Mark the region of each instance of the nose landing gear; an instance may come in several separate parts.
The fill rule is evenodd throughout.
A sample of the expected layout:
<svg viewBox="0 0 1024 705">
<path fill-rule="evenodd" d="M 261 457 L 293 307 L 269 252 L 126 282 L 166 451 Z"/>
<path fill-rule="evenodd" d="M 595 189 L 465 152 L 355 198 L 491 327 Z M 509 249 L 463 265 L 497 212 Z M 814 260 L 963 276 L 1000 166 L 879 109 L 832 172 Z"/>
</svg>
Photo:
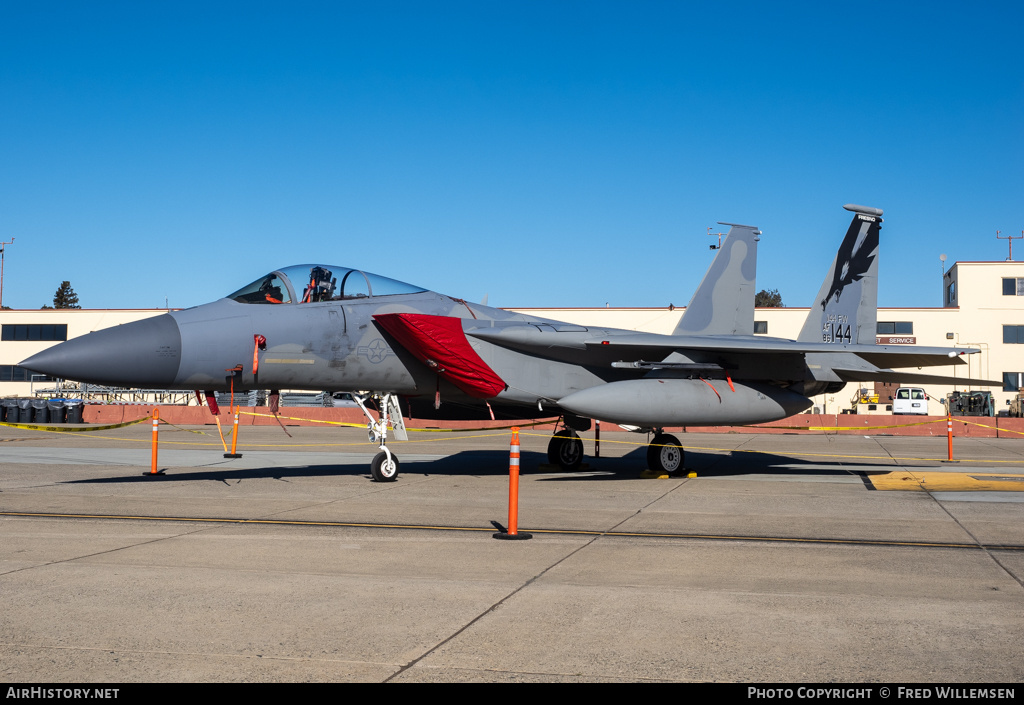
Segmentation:
<svg viewBox="0 0 1024 705">
<path fill-rule="evenodd" d="M 389 482 L 393 481 L 397 478 L 399 471 L 399 461 L 396 455 L 392 455 L 389 450 L 385 447 L 383 451 L 379 452 L 374 458 L 371 463 L 371 475 L 374 481 L 379 482 Z"/>
<path fill-rule="evenodd" d="M 398 458 L 386 447 L 387 429 L 390 420 L 396 439 L 402 441 L 408 440 L 408 434 L 405 427 L 396 395 L 389 393 L 363 393 L 352 395 L 369 420 L 367 427 L 369 438 L 372 442 L 379 442 L 380 451 L 371 462 L 370 469 L 373 480 L 377 482 L 393 482 L 398 478 L 400 464 Z M 375 420 L 364 403 L 371 398 L 376 400 L 380 409 L 379 418 Z"/>
</svg>

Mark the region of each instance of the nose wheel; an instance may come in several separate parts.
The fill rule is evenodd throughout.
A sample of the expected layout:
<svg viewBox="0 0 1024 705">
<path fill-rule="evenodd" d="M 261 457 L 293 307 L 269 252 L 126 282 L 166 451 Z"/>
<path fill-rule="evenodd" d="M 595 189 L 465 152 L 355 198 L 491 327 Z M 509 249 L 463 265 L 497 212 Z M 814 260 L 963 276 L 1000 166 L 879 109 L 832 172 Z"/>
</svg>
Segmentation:
<svg viewBox="0 0 1024 705">
<path fill-rule="evenodd" d="M 376 455 L 371 463 L 371 475 L 374 481 L 379 482 L 389 482 L 393 481 L 397 478 L 399 471 L 399 460 L 396 456 L 385 450 L 380 452 Z"/>
</svg>

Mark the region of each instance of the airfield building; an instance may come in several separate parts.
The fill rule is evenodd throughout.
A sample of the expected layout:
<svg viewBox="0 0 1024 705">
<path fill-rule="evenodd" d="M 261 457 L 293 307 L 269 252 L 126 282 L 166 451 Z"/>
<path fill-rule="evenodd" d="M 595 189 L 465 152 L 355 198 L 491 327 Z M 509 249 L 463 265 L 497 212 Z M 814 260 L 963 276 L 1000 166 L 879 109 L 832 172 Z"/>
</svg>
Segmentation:
<svg viewBox="0 0 1024 705">
<path fill-rule="evenodd" d="M 943 274 L 941 308 L 879 308 L 876 341 L 888 345 L 956 346 L 979 349 L 979 354 L 967 356 L 968 365 L 930 368 L 921 372 L 1002 381 L 990 387 L 972 387 L 968 385 L 923 385 L 929 398 L 928 410 L 931 415 L 945 415 L 944 399 L 952 392 L 990 391 L 996 413 L 1006 413 L 1024 387 L 1024 262 L 1007 261 L 1001 262 L 957 262 Z M 163 309 L 107 310 L 45 309 L 41 310 L 0 310 L 0 398 L 61 395 L 60 382 L 21 368 L 17 363 L 55 344 L 100 329 L 166 313 Z M 587 326 L 611 327 L 646 332 L 671 334 L 685 309 L 677 308 L 630 308 L 512 309 L 525 313 Z M 820 395 L 812 400 L 819 413 L 889 413 L 897 384 L 850 384 L 837 393 Z M 755 311 L 755 335 L 796 339 L 808 313 L 807 307 L 759 308 Z M 158 401 L 162 403 L 196 403 L 194 396 L 185 393 L 154 398 L 154 391 L 115 394 L 118 401 Z M 92 389 L 102 397 L 104 390 Z"/>
</svg>

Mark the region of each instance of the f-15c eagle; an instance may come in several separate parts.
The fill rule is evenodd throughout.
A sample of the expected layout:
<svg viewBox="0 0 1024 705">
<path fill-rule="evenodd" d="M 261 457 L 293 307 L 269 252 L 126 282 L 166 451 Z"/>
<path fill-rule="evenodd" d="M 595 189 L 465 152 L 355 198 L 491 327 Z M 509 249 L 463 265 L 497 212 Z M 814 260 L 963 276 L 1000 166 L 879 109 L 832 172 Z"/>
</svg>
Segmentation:
<svg viewBox="0 0 1024 705">
<path fill-rule="evenodd" d="M 588 430 L 594 418 L 655 433 L 647 452 L 650 468 L 668 472 L 682 467 L 684 449 L 676 438 L 662 432 L 668 426 L 751 424 L 781 419 L 810 408 L 813 395 L 838 391 L 848 382 L 870 381 L 987 383 L 983 381 L 895 371 L 891 368 L 963 364 L 959 356 L 976 350 L 875 345 L 879 234 L 882 210 L 847 204 L 853 220 L 797 340 L 753 335 L 756 257 L 760 233 L 755 227 L 733 224 L 674 332 L 668 335 L 575 325 L 483 306 L 355 269 L 321 264 L 293 266 L 272 271 L 219 301 L 87 334 L 52 347 L 20 363 L 23 367 L 60 378 L 126 387 L 205 390 L 298 389 L 352 392 L 370 421 L 370 431 L 381 449 L 370 466 L 374 481 L 394 481 L 399 473 L 399 459 L 386 445 L 389 424 L 398 439 L 405 439 L 404 414 L 421 418 L 534 418 L 561 413 L 563 425 L 549 443 L 550 460 L 570 469 L 581 462 L 584 448 L 576 431 Z M 376 413 L 366 407 L 370 399 L 377 401 Z"/>
</svg>

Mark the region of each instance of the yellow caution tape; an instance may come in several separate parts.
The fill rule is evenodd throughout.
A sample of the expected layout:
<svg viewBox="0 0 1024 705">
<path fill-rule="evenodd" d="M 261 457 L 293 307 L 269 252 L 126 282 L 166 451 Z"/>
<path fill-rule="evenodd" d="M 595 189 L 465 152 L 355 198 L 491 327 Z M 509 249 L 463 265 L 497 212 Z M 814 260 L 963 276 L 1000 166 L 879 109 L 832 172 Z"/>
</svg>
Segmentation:
<svg viewBox="0 0 1024 705">
<path fill-rule="evenodd" d="M 731 453 L 745 453 L 775 455 L 782 455 L 796 457 L 814 457 L 868 460 L 903 461 L 947 461 L 946 457 L 906 457 L 886 455 L 882 456 L 862 455 L 847 455 L 832 453 L 814 453 L 790 451 L 764 450 L 732 448 L 702 447 L 683 444 L 684 449 L 688 451 L 701 451 Z M 640 447 L 662 447 L 666 444 L 656 444 L 639 441 L 626 441 L 601 438 L 600 443 L 621 444 Z M 1020 464 L 1020 460 L 973 459 L 963 458 L 962 462 L 975 462 Z M 520 436 L 549 437 L 541 434 L 524 433 Z"/>
<path fill-rule="evenodd" d="M 205 431 L 201 431 L 197 430 L 184 428 L 166 421 L 164 419 L 160 419 L 161 425 L 169 426 L 178 430 L 187 432 L 199 435 L 208 435 Z"/>
<path fill-rule="evenodd" d="M 413 432 L 438 433 L 455 433 L 485 431 L 500 430 L 508 430 L 514 428 L 527 428 L 556 423 L 558 419 L 553 418 L 548 420 L 544 420 L 528 423 L 519 423 L 503 426 L 495 426 L 474 428 L 462 429 L 427 429 L 407 428 L 408 431 Z"/>
<path fill-rule="evenodd" d="M 239 411 L 238 413 L 242 415 L 247 415 L 257 417 L 302 421 L 310 423 L 318 423 L 330 425 L 336 425 L 345 427 L 360 428 L 366 428 L 366 423 L 360 424 L 344 422 L 338 422 L 323 420 L 301 418 L 299 417 L 291 417 L 269 414 L 264 414 L 252 412 L 245 412 Z"/>
<path fill-rule="evenodd" d="M 504 426 L 496 426 L 462 429 L 432 429 L 406 428 L 410 432 L 437 433 L 455 433 L 512 429 L 516 427 L 522 428 L 554 423 L 559 419 L 555 418 L 528 423 L 521 423 Z M 256 417 L 273 418 L 342 426 L 356 428 L 366 428 L 367 423 L 358 423 L 338 422 L 297 417 L 287 417 L 283 416 L 250 412 L 238 412 L 242 414 Z"/>
<path fill-rule="evenodd" d="M 877 430 L 903 428 L 933 424 L 946 424 L 948 420 L 940 418 L 935 420 L 914 423 L 878 426 L 835 426 L 831 427 L 823 426 L 775 426 L 753 425 L 737 426 L 741 428 L 773 429 L 788 430 L 829 431 L 848 431 Z M 1024 435 L 1024 432 L 963 420 L 963 417 L 952 417 L 952 422 L 991 429 L 1002 432 Z"/>
<path fill-rule="evenodd" d="M 0 423 L 0 427 L 6 427 L 37 431 L 62 433 L 87 432 L 116 429 L 134 425 L 150 420 L 151 415 L 136 420 L 100 426 L 57 426 L 38 424 L 22 424 Z M 943 458 L 906 457 L 855 455 L 837 455 L 833 453 L 812 453 L 786 452 L 783 454 L 800 457 L 825 457 L 869 460 L 873 459 L 893 461 L 908 460 L 928 461 L 946 460 Z M 549 419 L 511 426 L 473 428 L 469 429 L 406 429 L 410 431 L 438 433 L 457 433 L 507 430 L 515 427 L 526 428 L 550 424 L 558 419 Z M 809 430 L 872 430 L 924 425 L 944 422 L 940 420 L 892 426 L 862 427 L 816 427 L 744 426 L 738 428 L 763 428 Z M 366 440 L 354 443 L 285 444 L 246 444 L 250 448 L 346 447 L 366 445 Z M 749 450 L 730 448 L 699 447 L 686 445 L 687 450 L 738 453 L 778 454 L 778 451 Z M 365 429 L 365 424 L 325 421 L 295 417 L 276 417 L 285 419 Z M 644 442 L 615 440 L 605 437 L 604 443 L 637 446 L 657 445 Z M 973 422 L 962 421 L 957 417 L 959 423 L 1024 435 L 1020 432 Z M 160 441 L 166 445 L 213 446 L 217 444 L 179 441 Z M 95 437 L 98 439 L 150 443 L 150 439 L 139 439 L 104 437 Z M 430 442 L 444 440 L 439 438 L 414 441 L 391 441 L 396 444 Z M 182 428 L 161 420 L 165 424 L 178 429 L 202 435 L 207 433 Z M 986 460 L 985 462 L 1019 464 L 1019 460 Z M 274 418 L 273 415 L 244 412 L 238 412 L 246 415 Z M 506 435 L 499 433 L 491 433 L 476 437 L 483 438 Z M 550 437 L 546 435 L 523 432 L 522 436 Z"/>
<path fill-rule="evenodd" d="M 1001 428 L 997 426 L 991 426 L 974 422 L 962 421 L 959 417 L 954 420 L 965 425 L 970 425 L 985 428 L 993 429 L 999 432 L 1015 433 L 1019 435 L 1024 435 L 1024 432 L 1016 431 L 1011 429 Z"/>
<path fill-rule="evenodd" d="M 836 426 L 832 427 L 822 426 L 779 426 L 747 425 L 739 426 L 739 428 L 748 428 L 769 429 L 792 430 L 829 431 L 838 431 L 843 430 L 850 431 L 890 429 L 910 427 L 927 425 L 937 423 L 946 423 L 945 419 L 904 424 L 877 426 Z"/>
<path fill-rule="evenodd" d="M 115 424 L 99 426 L 54 426 L 42 424 L 22 424 L 0 423 L 0 426 L 29 430 L 33 430 L 66 433 L 99 431 L 125 427 L 133 425 L 149 420 L 152 417 L 148 416 L 136 420 Z"/>
</svg>

